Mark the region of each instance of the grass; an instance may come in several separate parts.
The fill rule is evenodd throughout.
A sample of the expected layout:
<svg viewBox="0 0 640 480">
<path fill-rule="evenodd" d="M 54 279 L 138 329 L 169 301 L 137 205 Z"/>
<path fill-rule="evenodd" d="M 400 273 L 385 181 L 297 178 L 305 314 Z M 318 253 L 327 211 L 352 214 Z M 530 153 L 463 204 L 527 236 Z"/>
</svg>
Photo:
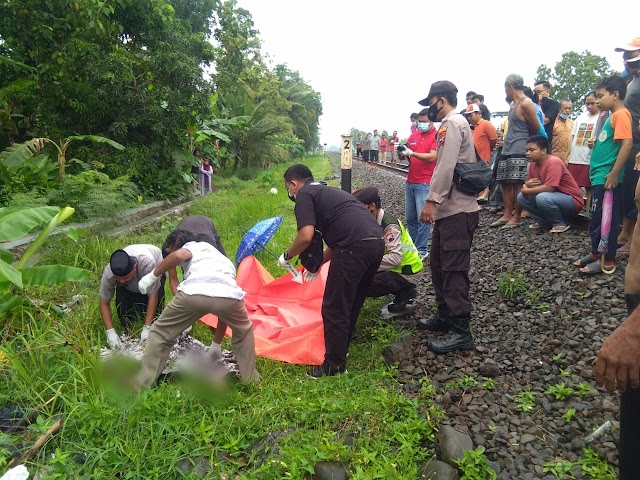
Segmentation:
<svg viewBox="0 0 640 480">
<path fill-rule="evenodd" d="M 169 379 L 137 396 L 122 390 L 102 369 L 98 351 L 106 342 L 98 308 L 97 290 L 101 273 L 112 251 L 130 243 L 161 244 L 166 235 L 179 221 L 178 217 L 161 220 L 161 224 L 115 238 L 82 231 L 77 238 L 56 238 L 43 253 L 45 259 L 89 269 L 96 275 L 88 282 L 26 291 L 30 298 L 62 303 L 79 293 L 87 298 L 68 315 L 60 318 L 46 309 L 25 311 L 5 324 L 0 347 L 0 404 L 19 403 L 25 410 L 37 408 L 40 416 L 33 428 L 20 435 L 0 437 L 0 473 L 8 457 L 9 445 L 29 446 L 39 434 L 55 421 L 55 415 L 63 415 L 66 424 L 27 465 L 31 472 L 46 471 L 45 478 L 124 478 L 129 479 L 198 478 L 194 472 L 182 474 L 177 465 L 204 462 L 209 470 L 203 478 L 271 479 L 278 478 L 306 478 L 319 460 L 337 460 L 348 465 L 351 479 L 391 478 L 416 479 L 419 465 L 431 457 L 436 424 L 442 413 L 431 405 L 432 394 L 410 400 L 402 394 L 393 377 L 394 369 L 384 366 L 381 349 L 399 336 L 391 326 L 379 320 L 377 312 L 383 301 L 366 301 L 350 353 L 348 374 L 314 381 L 304 376 L 305 367 L 258 358 L 258 367 L 263 379 L 259 386 L 245 386 L 234 382 L 225 390 L 206 389 L 201 385 Z M 216 179 L 216 193 L 195 201 L 186 214 L 203 214 L 212 217 L 231 259 L 244 232 L 259 220 L 281 214 L 285 219 L 268 247 L 277 257 L 293 240 L 296 230 L 292 203 L 288 200 L 281 176 L 286 166 L 276 166 L 272 175 L 244 183 L 235 178 Z M 328 162 L 320 156 L 306 160 L 318 180 L 331 174 Z M 281 275 L 274 259 L 264 252 L 257 256 L 274 275 Z M 199 323 L 192 333 L 206 344 L 211 339 L 211 330 Z M 273 185 L 280 191 L 276 196 L 268 192 Z"/>
</svg>

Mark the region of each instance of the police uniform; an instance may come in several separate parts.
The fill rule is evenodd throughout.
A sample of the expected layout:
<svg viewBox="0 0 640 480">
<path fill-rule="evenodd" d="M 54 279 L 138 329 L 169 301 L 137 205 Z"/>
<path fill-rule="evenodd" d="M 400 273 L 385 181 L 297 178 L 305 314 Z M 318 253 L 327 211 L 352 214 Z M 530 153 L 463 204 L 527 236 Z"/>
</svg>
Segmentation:
<svg viewBox="0 0 640 480">
<path fill-rule="evenodd" d="M 434 202 L 438 205 L 432 235 L 430 262 L 433 285 L 440 319 L 444 321 L 450 332 L 470 336 L 469 324 L 471 311 L 471 304 L 469 296 L 470 282 L 468 273 L 470 266 L 470 251 L 474 232 L 478 226 L 480 209 L 475 196 L 466 195 L 453 186 L 454 169 L 457 163 L 472 163 L 477 161 L 471 130 L 465 117 L 452 110 L 443 118 L 437 133 L 437 149 L 438 165 L 433 176 L 427 202 Z M 432 349 L 438 351 L 437 342 L 431 342 Z"/>
<path fill-rule="evenodd" d="M 346 368 L 346 356 L 359 314 L 367 294 L 367 290 L 377 271 L 384 253 L 384 244 L 381 227 L 361 202 L 347 192 L 315 182 L 307 182 L 298 191 L 295 198 L 295 213 L 298 229 L 312 225 L 321 232 L 325 243 L 332 251 L 331 260 L 322 305 L 325 345 L 325 359 L 321 367 L 326 374 L 342 373 Z"/>
<path fill-rule="evenodd" d="M 147 294 L 140 293 L 138 286 L 139 280 L 147 274 L 155 269 L 162 260 L 161 250 L 156 246 L 148 244 L 136 244 L 127 246 L 123 249 L 136 267 L 136 276 L 126 285 L 118 285 L 115 278 L 111 263 L 104 268 L 99 290 L 99 297 L 109 303 L 115 294 L 116 311 L 123 326 L 127 328 L 138 319 L 145 317 L 150 294 L 158 292 L 158 302 L 156 312 L 160 313 L 164 304 L 164 291 L 165 275 L 148 290 Z"/>
<path fill-rule="evenodd" d="M 377 272 L 367 292 L 367 297 L 379 297 L 390 294 L 396 295 L 395 304 L 405 303 L 416 296 L 416 290 L 419 274 L 423 269 L 423 263 L 409 233 L 399 219 L 386 212 L 382 208 L 378 208 L 377 219 L 378 224 L 382 227 L 385 244 L 385 252 Z M 354 196 L 365 205 L 373 203 L 379 203 L 380 199 L 378 189 L 374 187 L 367 187 L 355 192 Z"/>
</svg>

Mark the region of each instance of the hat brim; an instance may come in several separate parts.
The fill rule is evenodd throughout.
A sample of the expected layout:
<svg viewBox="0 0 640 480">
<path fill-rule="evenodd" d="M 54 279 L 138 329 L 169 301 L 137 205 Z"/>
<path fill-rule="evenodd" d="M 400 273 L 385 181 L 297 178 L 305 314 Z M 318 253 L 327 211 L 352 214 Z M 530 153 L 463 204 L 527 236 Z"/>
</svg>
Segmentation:
<svg viewBox="0 0 640 480">
<path fill-rule="evenodd" d="M 640 45 L 636 46 L 628 45 L 624 47 L 618 47 L 614 49 L 617 52 L 632 51 L 636 51 L 640 50 Z"/>
<path fill-rule="evenodd" d="M 427 107 L 431 105 L 429 105 L 429 100 L 436 95 L 432 95 L 423 99 L 418 102 L 419 105 Z"/>
</svg>

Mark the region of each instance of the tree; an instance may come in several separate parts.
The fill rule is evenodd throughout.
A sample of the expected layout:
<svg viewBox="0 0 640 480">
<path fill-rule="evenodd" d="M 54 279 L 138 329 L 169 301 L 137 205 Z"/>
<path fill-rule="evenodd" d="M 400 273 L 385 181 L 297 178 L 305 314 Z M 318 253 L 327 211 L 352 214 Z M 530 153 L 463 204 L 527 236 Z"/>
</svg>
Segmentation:
<svg viewBox="0 0 640 480">
<path fill-rule="evenodd" d="M 553 70 L 544 64 L 538 67 L 536 80 L 548 80 L 553 86 L 552 95 L 556 100 L 569 99 L 576 106 L 581 106 L 587 93 L 595 88 L 595 87 L 603 77 L 619 73 L 611 69 L 606 58 L 591 54 L 588 50 L 581 53 L 571 51 L 563 54 L 561 60 L 557 62 Z"/>
</svg>

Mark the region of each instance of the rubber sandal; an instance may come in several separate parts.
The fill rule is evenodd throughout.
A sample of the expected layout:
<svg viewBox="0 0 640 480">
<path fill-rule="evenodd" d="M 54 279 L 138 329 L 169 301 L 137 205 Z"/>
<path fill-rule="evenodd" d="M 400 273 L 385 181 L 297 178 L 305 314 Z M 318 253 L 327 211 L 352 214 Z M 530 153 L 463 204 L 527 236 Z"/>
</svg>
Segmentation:
<svg viewBox="0 0 640 480">
<path fill-rule="evenodd" d="M 510 223 L 506 222 L 508 223 L 504 225 L 500 228 L 505 230 L 509 229 L 512 229 L 520 226 L 523 223 Z"/>
<path fill-rule="evenodd" d="M 563 233 L 570 229 L 571 228 L 569 225 L 566 225 L 562 226 L 554 226 L 550 231 L 550 233 Z"/>
<path fill-rule="evenodd" d="M 617 254 L 624 255 L 629 255 L 630 253 L 630 247 L 627 246 L 625 249 L 626 244 L 617 249 Z"/>
<path fill-rule="evenodd" d="M 573 263 L 573 265 L 577 267 L 582 268 L 592 263 L 596 262 L 600 259 L 594 258 L 593 257 L 593 256 L 589 254 Z"/>
<path fill-rule="evenodd" d="M 581 269 L 580 268 L 579 272 L 585 275 L 593 275 L 597 274 L 604 273 L 604 271 L 601 264 L 599 260 L 595 260 L 595 261 L 582 267 L 588 269 L 585 271 Z M 614 268 L 615 270 L 615 265 Z"/>
<path fill-rule="evenodd" d="M 533 230 L 538 230 L 542 229 L 542 225 L 536 222 L 530 225 L 529 224 L 529 228 Z"/>
<path fill-rule="evenodd" d="M 499 227 L 501 227 L 507 224 L 508 222 L 509 221 L 502 219 L 500 219 L 490 224 L 490 227 L 494 228 Z"/>
</svg>

